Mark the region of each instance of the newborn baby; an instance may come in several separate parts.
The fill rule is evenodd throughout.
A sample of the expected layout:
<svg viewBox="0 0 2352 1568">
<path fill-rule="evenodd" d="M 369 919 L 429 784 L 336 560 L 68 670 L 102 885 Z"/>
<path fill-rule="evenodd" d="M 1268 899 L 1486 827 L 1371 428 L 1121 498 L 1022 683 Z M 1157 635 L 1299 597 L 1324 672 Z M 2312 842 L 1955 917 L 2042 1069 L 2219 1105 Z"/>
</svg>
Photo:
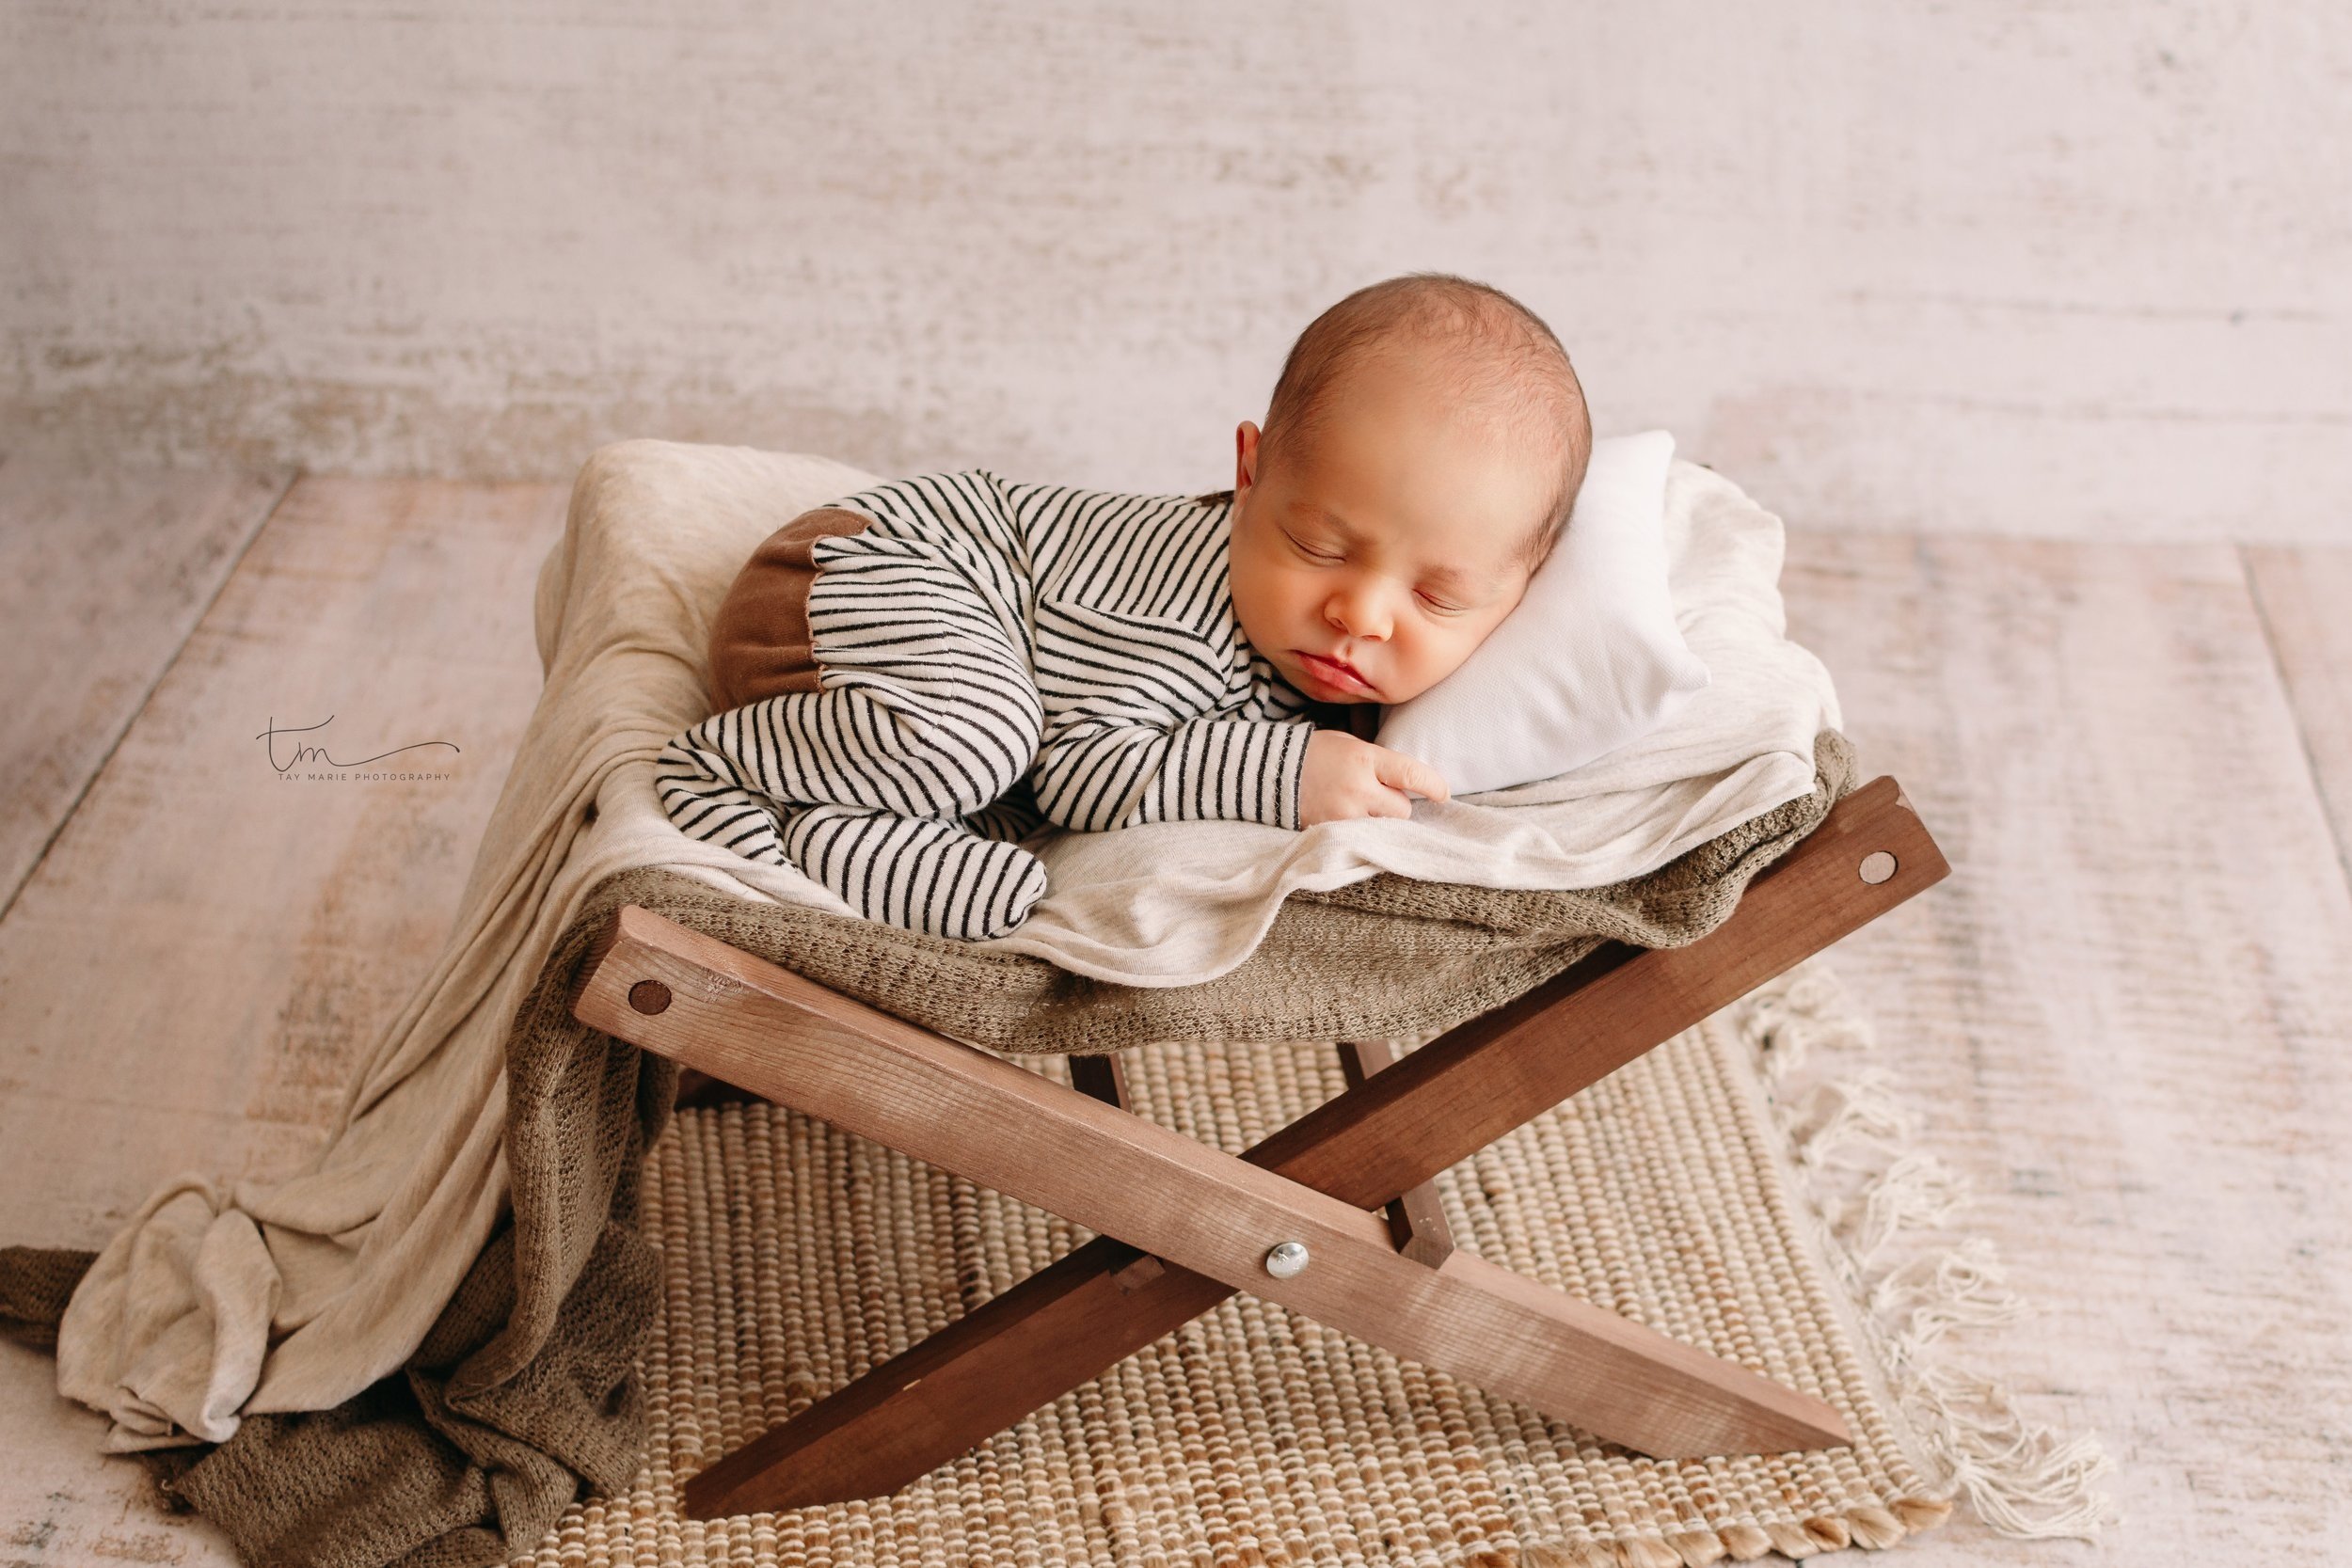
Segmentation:
<svg viewBox="0 0 2352 1568">
<path fill-rule="evenodd" d="M 801 870 L 869 918 L 947 938 L 984 939 L 1014 930 L 1048 886 L 1042 863 L 1018 841 L 1045 820 L 1086 832 L 1211 817 L 1296 829 L 1351 817 L 1408 816 L 1411 796 L 1445 800 L 1447 784 L 1422 762 L 1361 739 L 1346 720 L 1419 695 L 1455 669 L 1514 609 L 1567 520 L 1591 449 L 1590 420 L 1567 356 L 1543 322 L 1501 291 L 1447 274 L 1413 274 L 1359 290 L 1315 319 L 1290 351 L 1261 427 L 1238 425 L 1234 489 L 1196 498 L 1116 494 L 1006 481 L 982 468 L 880 484 L 805 514 L 766 540 L 738 578 L 714 626 L 710 665 L 719 712 L 671 741 L 655 776 L 668 816 L 688 835 Z"/>
</svg>

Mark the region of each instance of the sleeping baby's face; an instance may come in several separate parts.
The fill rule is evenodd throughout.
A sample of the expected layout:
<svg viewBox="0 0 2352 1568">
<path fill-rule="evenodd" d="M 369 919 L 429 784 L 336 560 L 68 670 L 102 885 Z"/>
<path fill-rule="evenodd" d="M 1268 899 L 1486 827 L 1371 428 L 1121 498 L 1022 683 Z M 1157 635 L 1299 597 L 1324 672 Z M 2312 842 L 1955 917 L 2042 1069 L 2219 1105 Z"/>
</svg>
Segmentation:
<svg viewBox="0 0 2352 1568">
<path fill-rule="evenodd" d="M 1558 454 L 1528 450 L 1438 394 L 1409 356 L 1395 355 L 1358 365 L 1331 390 L 1320 429 L 1307 442 L 1292 441 L 1261 476 L 1256 424 L 1241 424 L 1231 543 L 1232 594 L 1243 633 L 1292 685 L 1318 702 L 1399 704 L 1422 692 L 1457 668 L 1518 603 L 1534 569 L 1529 549 L 1560 481 Z"/>
</svg>

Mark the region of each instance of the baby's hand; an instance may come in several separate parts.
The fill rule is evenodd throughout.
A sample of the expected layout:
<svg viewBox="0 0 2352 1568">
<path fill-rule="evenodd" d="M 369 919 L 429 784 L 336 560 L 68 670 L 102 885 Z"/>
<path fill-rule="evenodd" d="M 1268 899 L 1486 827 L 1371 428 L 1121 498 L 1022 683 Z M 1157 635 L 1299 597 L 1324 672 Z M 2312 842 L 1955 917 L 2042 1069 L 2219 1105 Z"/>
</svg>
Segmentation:
<svg viewBox="0 0 2352 1568">
<path fill-rule="evenodd" d="M 1337 730 L 1317 730 L 1308 743 L 1299 789 L 1299 815 L 1302 828 L 1327 821 L 1365 817 L 1406 817 L 1410 814 L 1409 793 L 1442 801 L 1451 794 L 1445 781 L 1424 762 Z"/>
</svg>

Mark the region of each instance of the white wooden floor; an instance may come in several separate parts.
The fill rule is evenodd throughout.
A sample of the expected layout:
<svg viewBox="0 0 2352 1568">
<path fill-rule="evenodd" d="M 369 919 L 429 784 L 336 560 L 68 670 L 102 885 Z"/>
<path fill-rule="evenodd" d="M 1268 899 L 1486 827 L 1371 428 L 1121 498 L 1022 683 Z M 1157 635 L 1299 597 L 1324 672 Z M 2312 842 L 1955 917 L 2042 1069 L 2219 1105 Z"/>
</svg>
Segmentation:
<svg viewBox="0 0 2352 1568">
<path fill-rule="evenodd" d="M 1792 633 L 1827 660 L 1867 767 L 1902 780 L 1956 867 L 1947 882 L 1840 944 L 1829 960 L 1878 1020 L 1882 1054 L 1928 1114 L 1927 1145 L 1975 1179 L 1974 1227 L 1993 1235 L 2041 1318 L 1978 1339 L 1974 1360 L 2007 1372 L 2035 1418 L 2106 1438 L 2124 1516 L 2101 1546 L 2001 1541 L 1963 1517 L 1888 1560 L 1919 1565 L 2337 1561 L 2352 1525 L 2352 550 L 1792 533 L 1786 580 Z M 102 480 L 0 462 L 0 1243 L 96 1245 L 168 1174 L 268 1177 L 313 1148 L 350 1062 L 405 999 L 444 930 L 540 680 L 529 620 L 532 572 L 562 527 L 562 487 L 179 472 Z M 56 1400 L 46 1357 L 0 1345 L 0 1563 L 231 1562 L 224 1542 L 200 1522 L 158 1512 L 135 1462 L 98 1456 L 99 1419 Z M 279 776 L 297 739 L 349 762 L 379 754 L 446 780 L 326 784 Z"/>
</svg>

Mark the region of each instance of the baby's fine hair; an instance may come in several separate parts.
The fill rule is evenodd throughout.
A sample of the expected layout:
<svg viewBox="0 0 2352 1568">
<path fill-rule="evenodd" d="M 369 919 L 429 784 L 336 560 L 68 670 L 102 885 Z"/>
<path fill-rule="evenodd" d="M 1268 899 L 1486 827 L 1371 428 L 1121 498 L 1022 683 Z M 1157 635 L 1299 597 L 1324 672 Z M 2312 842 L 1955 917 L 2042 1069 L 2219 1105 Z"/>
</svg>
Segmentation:
<svg viewBox="0 0 2352 1568">
<path fill-rule="evenodd" d="M 1530 542 L 1532 562 L 1542 562 L 1566 525 L 1590 456 L 1593 436 L 1582 389 L 1565 349 L 1547 323 L 1513 296 L 1490 285 L 1449 273 L 1421 271 L 1359 288 L 1317 316 L 1293 344 L 1278 379 L 1259 441 L 1259 471 L 1311 441 L 1327 413 L 1328 394 L 1347 370 L 1369 355 L 1400 340 L 1438 347 L 1433 372 L 1454 400 L 1489 411 L 1530 440 L 1557 443 L 1561 476 L 1549 506 Z M 1232 499 L 1232 491 L 1196 498 L 1210 504 Z"/>
</svg>

